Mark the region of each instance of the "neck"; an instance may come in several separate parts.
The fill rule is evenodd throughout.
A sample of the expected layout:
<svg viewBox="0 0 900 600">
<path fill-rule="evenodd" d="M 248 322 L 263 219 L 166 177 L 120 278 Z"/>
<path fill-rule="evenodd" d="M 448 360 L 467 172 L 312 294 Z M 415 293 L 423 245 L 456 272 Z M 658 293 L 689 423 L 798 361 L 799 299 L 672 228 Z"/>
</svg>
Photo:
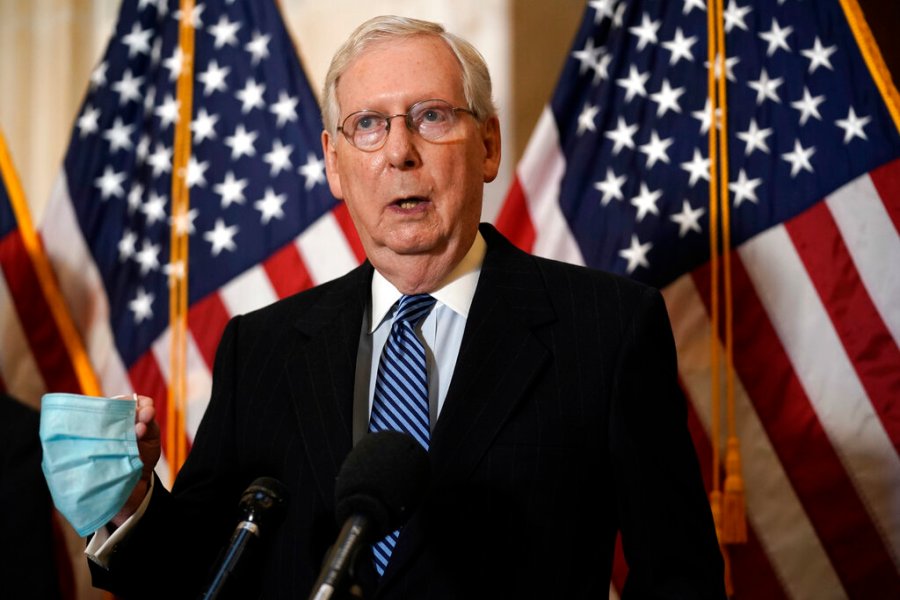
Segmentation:
<svg viewBox="0 0 900 600">
<path fill-rule="evenodd" d="M 449 249 L 438 254 L 415 254 L 405 255 L 397 254 L 385 249 L 381 252 L 372 253 L 369 257 L 371 263 L 397 290 L 406 295 L 433 292 L 446 283 L 448 278 L 465 257 L 474 243 L 475 234 L 472 239 L 453 250 Z"/>
</svg>

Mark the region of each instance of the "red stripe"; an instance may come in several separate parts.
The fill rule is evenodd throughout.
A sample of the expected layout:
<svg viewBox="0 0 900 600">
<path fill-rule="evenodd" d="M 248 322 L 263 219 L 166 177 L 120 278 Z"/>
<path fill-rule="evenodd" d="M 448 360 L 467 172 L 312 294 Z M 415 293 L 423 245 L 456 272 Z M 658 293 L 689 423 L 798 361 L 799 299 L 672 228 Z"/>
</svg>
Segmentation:
<svg viewBox="0 0 900 600">
<path fill-rule="evenodd" d="M 611 582 L 613 586 L 621 596 L 627 578 L 628 568 L 624 553 L 622 542 L 621 533 L 617 533 L 614 551 L 613 563 L 611 577 Z"/>
<path fill-rule="evenodd" d="M 9 391 L 7 386 L 1 375 L 0 376 L 0 393 L 8 393 Z"/>
<path fill-rule="evenodd" d="M 167 385 L 162 372 L 151 349 L 144 353 L 132 366 L 128 372 L 134 390 L 141 395 L 153 398 L 156 414 L 155 420 L 159 423 L 162 446 L 164 451 L 169 428 L 167 407 L 168 403 L 168 392 Z M 185 446 L 189 452 L 191 447 L 190 440 L 185 432 L 181 432 L 185 440 Z"/>
<path fill-rule="evenodd" d="M 897 159 L 870 172 L 870 177 L 883 202 L 896 230 L 900 233 L 900 159 Z"/>
<path fill-rule="evenodd" d="M 283 298 L 312 287 L 313 282 L 297 248 L 293 242 L 286 245 L 280 250 L 263 262 L 263 267 L 278 297 Z"/>
<path fill-rule="evenodd" d="M 230 318 L 230 314 L 223 302 L 218 292 L 213 292 L 191 306 L 189 310 L 188 321 L 190 330 L 200 353 L 210 370 L 213 366 L 216 350 L 222 334 Z"/>
<path fill-rule="evenodd" d="M 900 453 L 900 350 L 865 288 L 827 204 L 822 201 L 784 225 L 787 230 L 871 402 L 896 450 Z"/>
<path fill-rule="evenodd" d="M 764 598 L 768 600 L 787 600 L 788 597 L 751 523 L 747 521 L 748 541 L 743 544 L 728 545 L 727 550 L 730 558 L 732 582 L 736 598 Z M 711 489 L 712 451 L 709 438 L 694 409 L 693 403 L 688 402 L 688 426 L 697 452 L 701 470 L 704 478 L 705 489 Z M 724 482 L 724 468 L 720 474 Z"/>
<path fill-rule="evenodd" d="M 883 598 L 886 591 L 900 590 L 900 579 L 885 545 L 816 415 L 769 320 L 738 255 L 731 256 L 735 322 L 734 327 L 735 368 L 749 396 L 785 471 L 848 595 L 853 598 Z M 705 302 L 709 299 L 709 264 L 693 273 L 696 286 Z"/>
<path fill-rule="evenodd" d="M 363 262 L 366 258 L 364 249 L 345 203 L 341 202 L 333 209 L 332 213 L 337 221 L 358 261 Z"/>
<path fill-rule="evenodd" d="M 20 233 L 16 229 L 0 241 L 0 264 L 25 336 L 34 359 L 42 375 L 48 392 L 83 392 L 64 343 L 37 277 L 33 264 L 23 243 Z"/>
<path fill-rule="evenodd" d="M 513 182 L 500 212 L 495 220 L 496 228 L 521 249 L 527 252 L 532 251 L 536 237 L 536 231 L 529 214 L 524 191 L 517 176 Z"/>
</svg>

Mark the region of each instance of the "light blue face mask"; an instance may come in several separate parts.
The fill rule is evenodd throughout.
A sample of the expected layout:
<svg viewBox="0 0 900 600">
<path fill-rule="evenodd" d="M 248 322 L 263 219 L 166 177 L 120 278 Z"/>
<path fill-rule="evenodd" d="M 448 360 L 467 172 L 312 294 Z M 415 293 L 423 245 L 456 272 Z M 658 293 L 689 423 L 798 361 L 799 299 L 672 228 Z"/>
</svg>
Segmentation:
<svg viewBox="0 0 900 600">
<path fill-rule="evenodd" d="M 52 393 L 43 395 L 41 406 L 40 435 L 43 451 L 42 468 L 55 506 L 82 537 L 92 533 L 110 520 L 122 507 L 140 478 L 142 467 L 134 430 L 136 404 L 134 400 L 109 399 L 61 393 Z"/>
</svg>

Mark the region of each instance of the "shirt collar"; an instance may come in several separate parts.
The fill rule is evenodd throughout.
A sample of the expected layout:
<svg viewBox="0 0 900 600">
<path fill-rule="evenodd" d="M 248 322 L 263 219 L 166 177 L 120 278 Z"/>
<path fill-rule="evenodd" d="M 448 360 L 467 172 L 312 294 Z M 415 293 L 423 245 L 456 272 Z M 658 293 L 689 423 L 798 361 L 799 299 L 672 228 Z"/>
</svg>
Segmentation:
<svg viewBox="0 0 900 600">
<path fill-rule="evenodd" d="M 477 232 L 475 240 L 465 256 L 441 283 L 438 288 L 430 293 L 437 301 L 447 306 L 459 315 L 467 318 L 474 295 L 486 251 L 486 244 L 480 232 Z M 385 277 L 375 270 L 371 284 L 372 306 L 370 333 L 378 327 L 402 295 Z"/>
</svg>

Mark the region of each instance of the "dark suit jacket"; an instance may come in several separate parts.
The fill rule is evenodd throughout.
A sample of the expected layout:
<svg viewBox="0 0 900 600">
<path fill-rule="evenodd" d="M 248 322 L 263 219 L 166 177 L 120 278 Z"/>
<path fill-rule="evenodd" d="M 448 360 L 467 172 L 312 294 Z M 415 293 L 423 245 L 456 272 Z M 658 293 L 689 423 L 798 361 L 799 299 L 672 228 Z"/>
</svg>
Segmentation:
<svg viewBox="0 0 900 600">
<path fill-rule="evenodd" d="M 431 440 L 432 483 L 427 499 L 405 526 L 385 576 L 377 583 L 369 560 L 361 560 L 359 577 L 368 598 L 606 598 L 616 533 L 620 529 L 630 572 L 625 598 L 723 598 L 722 563 L 694 451 L 686 427 L 686 405 L 678 384 L 673 340 L 663 301 L 658 291 L 615 276 L 530 256 L 515 248 L 489 225 L 481 226 L 488 248 L 449 391 Z M 346 276 L 229 322 L 217 352 L 211 401 L 192 450 L 171 494 L 158 485 L 143 520 L 114 554 L 109 573 L 94 568 L 95 580 L 127 597 L 193 597 L 208 582 L 209 568 L 238 520 L 237 503 L 242 490 L 258 476 L 273 476 L 286 484 L 291 498 L 282 523 L 263 530 L 255 563 L 246 568 L 234 597 L 305 598 L 339 529 L 334 517 L 334 480 L 351 447 L 354 371 L 364 312 L 370 297 L 371 265 L 366 263 Z"/>
</svg>

